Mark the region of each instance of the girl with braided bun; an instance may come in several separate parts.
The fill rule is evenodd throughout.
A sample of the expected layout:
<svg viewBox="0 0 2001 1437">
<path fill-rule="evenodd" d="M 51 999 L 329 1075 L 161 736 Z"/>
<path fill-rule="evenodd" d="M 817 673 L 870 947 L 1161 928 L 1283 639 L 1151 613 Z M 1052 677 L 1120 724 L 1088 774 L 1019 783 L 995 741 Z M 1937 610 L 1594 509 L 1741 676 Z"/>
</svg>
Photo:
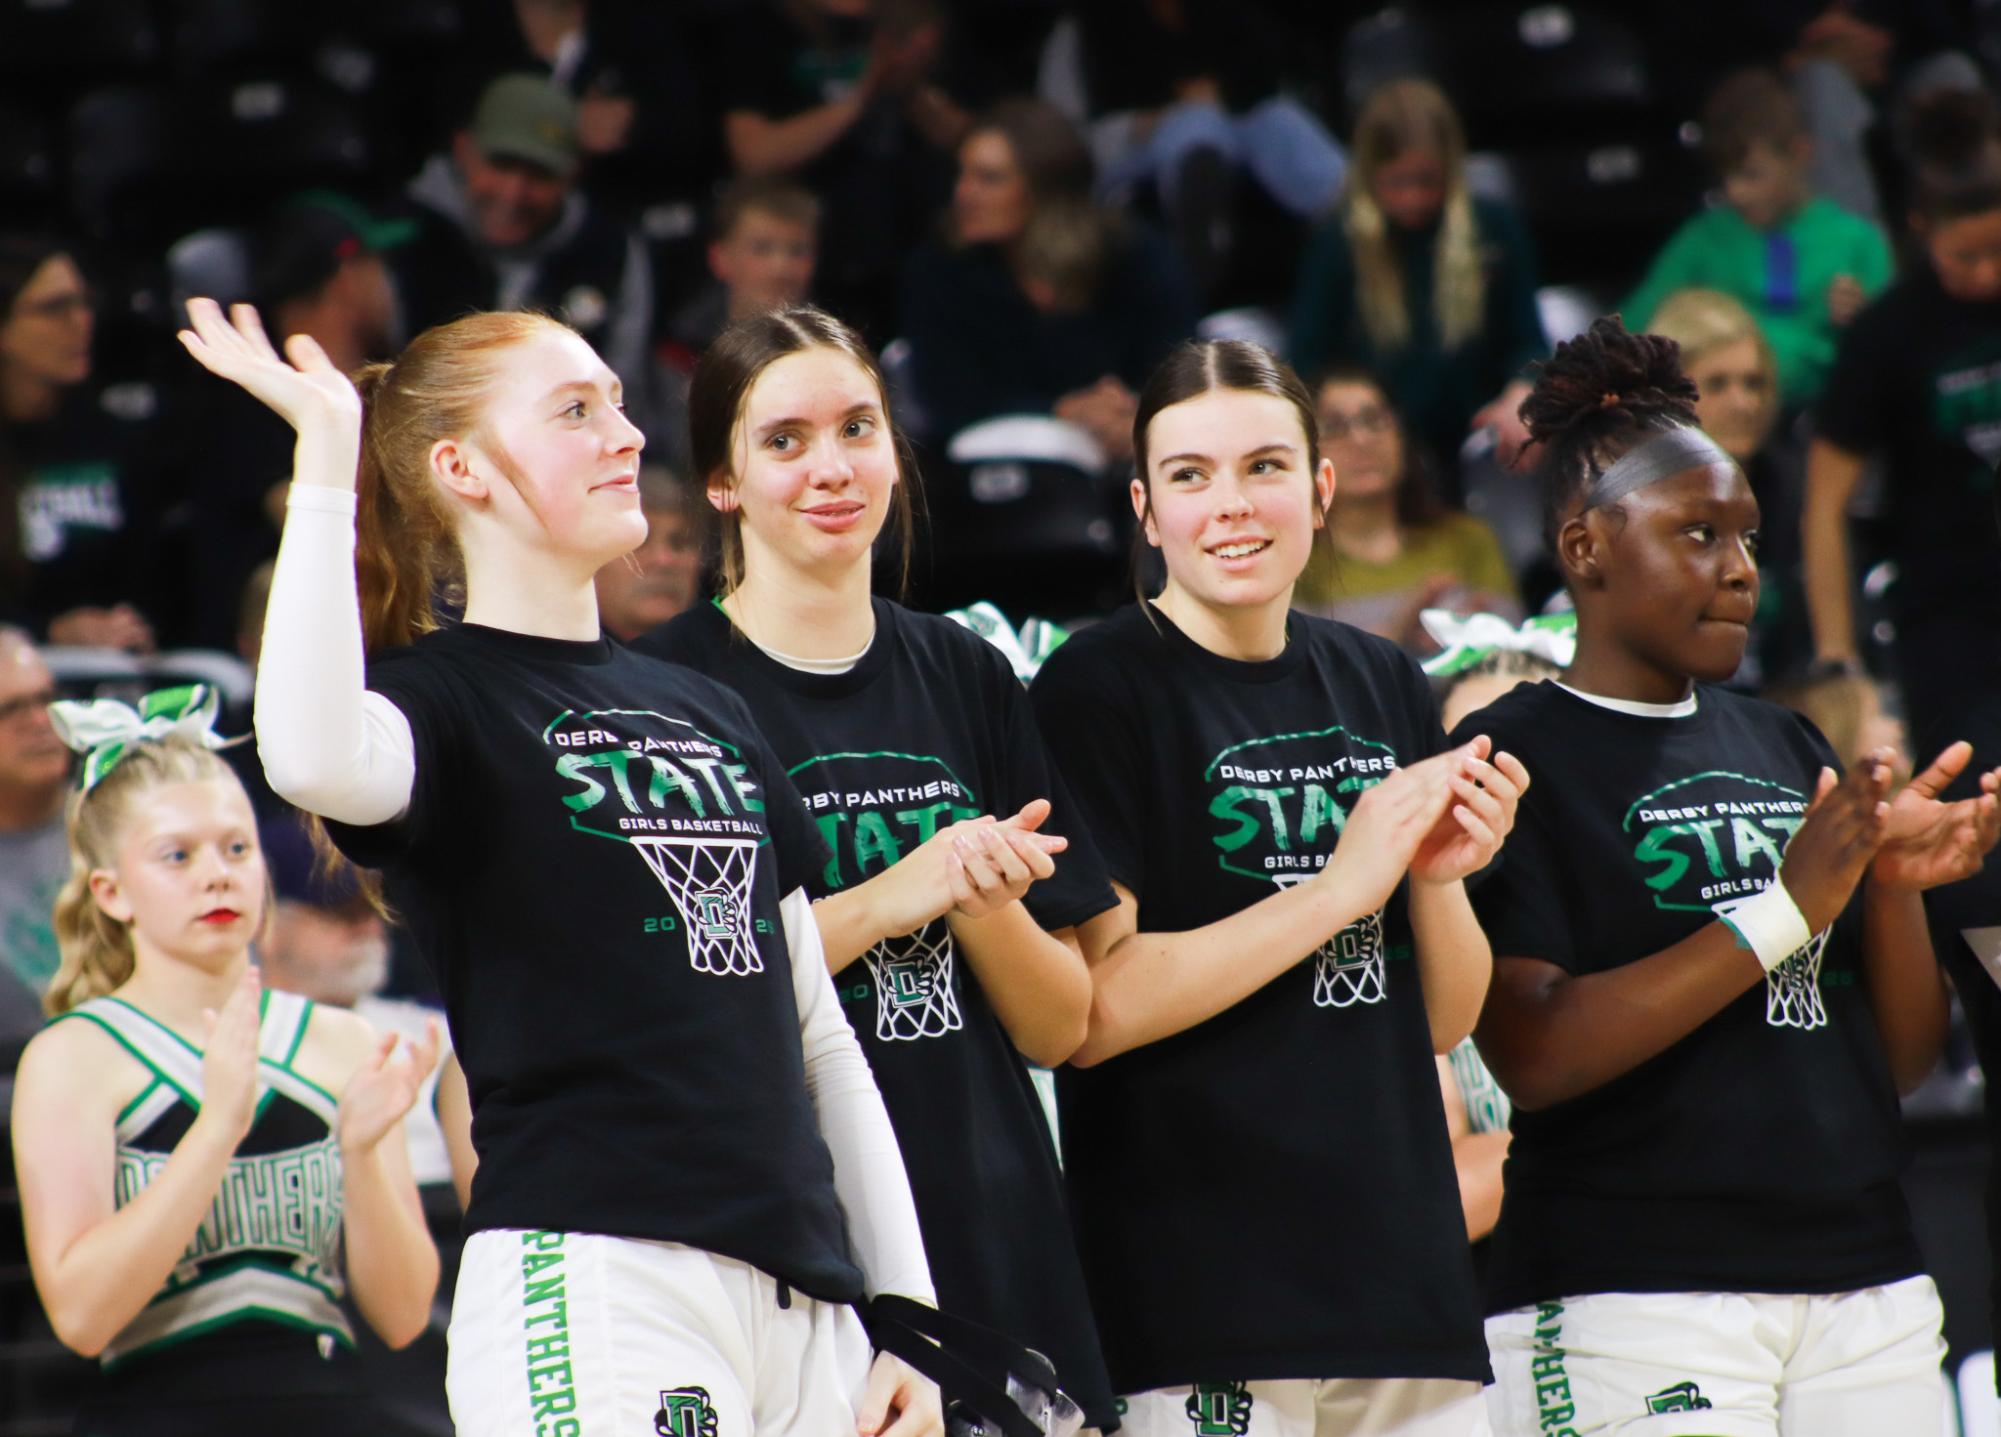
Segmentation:
<svg viewBox="0 0 2001 1437">
<path fill-rule="evenodd" d="M 1897 1098 L 1930 1070 L 1944 1037 L 1947 999 L 1925 930 L 1919 892 L 1974 872 L 2001 830 L 1994 772 L 1962 803 L 1936 797 L 1970 763 L 1970 746 L 1955 743 L 1894 798 L 1885 754 L 1870 754 L 1843 777 L 1825 739 L 1800 716 L 1720 687 L 1741 661 L 1758 592 L 1758 508 L 1738 464 L 1694 424 L 1694 393 L 1671 342 L 1604 320 L 1556 350 L 1521 412 L 1545 458 L 1553 545 L 1577 612 L 1576 657 L 1561 679 L 1518 688 L 1467 720 L 1535 771 L 1504 860 L 1473 895 L 1495 954 L 1495 978 L 1475 1036 L 1516 1111 L 1489 1272 L 1491 1408 L 1500 1434 L 1611 1433 L 1756 1437 L 1934 1431 L 1940 1422 L 1941 1310 L 1901 1197 Z"/>
<path fill-rule="evenodd" d="M 348 1435 L 383 1425 L 360 1389 L 343 1292 L 387 1344 L 403 1347 L 426 1327 L 440 1268 L 409 1167 L 400 1125 L 439 1051 L 436 1027 L 402 1058 L 357 1015 L 261 988 L 249 951 L 269 912 L 269 885 L 247 794 L 214 749 L 215 695 L 197 687 L 150 695 L 137 712 L 113 701 L 52 706 L 59 733 L 87 756 L 68 814 L 72 871 L 55 907 L 62 963 L 44 1001 L 53 1022 L 29 1043 L 17 1073 L 12 1112 L 14 1152 L 30 1267 L 57 1337 L 108 1369 L 75 1428 L 90 1437 L 260 1432 Z"/>
</svg>

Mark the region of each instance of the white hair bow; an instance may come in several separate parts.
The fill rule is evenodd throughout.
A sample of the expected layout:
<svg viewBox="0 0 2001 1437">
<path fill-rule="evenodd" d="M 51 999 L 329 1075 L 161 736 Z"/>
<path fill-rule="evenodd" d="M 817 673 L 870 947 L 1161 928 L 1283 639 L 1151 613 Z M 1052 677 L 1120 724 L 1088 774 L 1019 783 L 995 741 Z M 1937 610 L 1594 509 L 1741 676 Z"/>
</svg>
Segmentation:
<svg viewBox="0 0 2001 1437">
<path fill-rule="evenodd" d="M 1495 614 L 1479 613 L 1462 617 L 1442 608 L 1421 611 L 1420 620 L 1427 633 L 1440 645 L 1442 651 L 1420 664 L 1426 673 L 1435 677 L 1449 677 L 1474 667 L 1498 652 L 1520 652 L 1542 658 L 1560 668 L 1568 668 L 1575 654 L 1575 612 L 1537 616 L 1518 626 Z"/>
<path fill-rule="evenodd" d="M 60 739 L 73 750 L 86 755 L 81 786 L 88 793 L 137 743 L 179 737 L 215 751 L 229 744 L 213 731 L 220 705 L 219 693 L 208 685 L 196 684 L 155 691 L 144 696 L 136 709 L 118 700 L 58 701 L 50 706 L 50 719 Z"/>
</svg>

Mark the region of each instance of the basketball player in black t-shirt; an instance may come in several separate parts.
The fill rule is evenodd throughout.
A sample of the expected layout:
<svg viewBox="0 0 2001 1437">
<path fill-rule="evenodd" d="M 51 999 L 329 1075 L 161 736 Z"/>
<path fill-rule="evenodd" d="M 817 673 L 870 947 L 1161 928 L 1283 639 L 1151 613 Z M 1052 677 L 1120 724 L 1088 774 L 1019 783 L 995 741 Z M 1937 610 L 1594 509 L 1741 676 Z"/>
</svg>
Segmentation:
<svg viewBox="0 0 2001 1437">
<path fill-rule="evenodd" d="M 1126 1430 L 1141 1437 L 1217 1432 L 1282 1437 L 1360 1433 L 1423 1437 L 1484 1433 L 1486 1358 L 1435 1059 L 1470 1031 L 1488 981 L 1490 955 L 1459 880 L 1494 857 L 1528 775 L 1481 739 L 1447 751 L 1427 681 L 1397 647 L 1344 625 L 1288 611 L 1337 477 L 1318 451 L 1315 408 L 1296 375 L 1254 344 L 1184 345 L 1149 381 L 1135 420 L 1135 507 L 1168 572 L 1159 596 L 1076 634 L 1048 660 L 1031 689 L 1039 720 L 1108 867 L 1120 903 L 1081 929 L 1095 987 L 1089 1033 L 1061 1082 L 1066 1158 L 1085 1268 Z"/>
<path fill-rule="evenodd" d="M 572 329 L 538 315 L 480 313 L 421 334 L 394 364 L 366 366 L 351 383 L 308 338 L 292 336 L 281 359 L 251 311 L 193 301 L 183 342 L 196 358 L 284 415 L 300 435 L 260 666 L 256 717 L 261 757 L 277 792 L 324 819 L 347 856 L 376 867 L 442 991 L 470 1091 L 477 1166 L 450 1339 L 449 1397 L 461 1430 L 552 1437 L 602 1431 L 935 1437 L 943 1430 L 936 1389 L 887 1353 L 874 1359 L 852 1302 L 882 1292 L 932 1299 L 908 1184 L 879 1095 L 834 995 L 803 883 L 824 859 L 810 818 L 737 697 L 705 678 L 617 647 L 599 633 L 593 575 L 645 537 L 636 477 L 642 437 L 623 417 L 618 379 Z M 465 620 L 438 628 L 433 600 L 457 587 Z"/>
<path fill-rule="evenodd" d="M 1958 743 L 1893 799 L 1880 753 L 1837 781 L 1835 753 L 1804 718 L 1717 687 L 1740 662 L 1757 596 L 1757 504 L 1741 471 L 1694 423 L 1694 391 L 1669 340 L 1629 334 L 1612 318 L 1558 349 L 1522 410 L 1551 475 L 1554 546 L 1578 613 L 1576 658 L 1561 679 L 1517 688 L 1467 721 L 1519 753 L 1537 775 L 1503 859 L 1473 894 L 1497 957 L 1478 1044 L 1515 1106 L 1503 1201 L 1489 1266 L 1494 1426 L 1503 1435 L 1622 1432 L 1709 1437 L 1837 1437 L 1938 1431 L 1942 1418 L 1940 1310 L 1901 1195 L 1897 1094 L 1923 1079 L 1943 1043 L 1947 1004 L 1917 895 L 1976 869 L 1997 835 L 1996 774 L 1982 775 L 1976 798 L 1947 806 L 1935 797 L 1970 761 Z"/>
<path fill-rule="evenodd" d="M 1094 849 L 1072 825 L 1021 686 L 998 649 L 959 625 L 871 595 L 872 549 L 892 514 L 907 526 L 915 477 L 901 468 L 876 361 L 849 328 L 817 309 L 797 307 L 744 320 L 724 332 L 696 368 L 691 394 L 694 454 L 722 520 L 725 594 L 658 629 L 636 647 L 710 675 L 744 696 L 805 801 L 833 857 L 810 881 L 829 967 L 897 1129 L 941 1305 L 1045 1354 L 1093 1427 L 1117 1422 L 1072 1240 L 1055 1152 L 1022 1056 L 1058 1066 L 1083 1038 L 1092 987 L 1072 929 L 1115 903 Z"/>
</svg>

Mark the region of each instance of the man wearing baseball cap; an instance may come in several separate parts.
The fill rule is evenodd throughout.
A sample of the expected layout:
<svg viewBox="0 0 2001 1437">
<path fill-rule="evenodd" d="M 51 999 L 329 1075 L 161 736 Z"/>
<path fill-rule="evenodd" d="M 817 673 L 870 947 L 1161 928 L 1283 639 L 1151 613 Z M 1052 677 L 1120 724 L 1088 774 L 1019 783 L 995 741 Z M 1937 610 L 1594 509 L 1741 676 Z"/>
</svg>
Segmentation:
<svg viewBox="0 0 2001 1437">
<path fill-rule="evenodd" d="M 583 334 L 623 379 L 629 397 L 637 397 L 645 383 L 652 300 L 650 269 L 641 240 L 593 206 L 578 184 L 581 158 L 575 101 L 547 77 L 524 73 L 499 76 L 485 88 L 466 128 L 456 133 L 449 154 L 433 155 L 409 188 L 422 227 L 416 240 L 391 258 L 411 333 L 474 309 L 540 309 L 557 315 Z"/>
</svg>

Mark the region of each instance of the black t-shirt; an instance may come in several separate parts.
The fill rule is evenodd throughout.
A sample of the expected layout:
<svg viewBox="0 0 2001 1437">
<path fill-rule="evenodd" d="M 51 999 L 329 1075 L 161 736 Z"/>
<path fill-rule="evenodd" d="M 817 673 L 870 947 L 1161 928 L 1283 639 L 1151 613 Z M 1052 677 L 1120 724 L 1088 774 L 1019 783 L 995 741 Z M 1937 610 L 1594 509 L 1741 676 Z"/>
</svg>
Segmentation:
<svg viewBox="0 0 2001 1437">
<path fill-rule="evenodd" d="M 416 746 L 416 783 L 406 816 L 373 829 L 329 825 L 344 854 L 384 870 L 386 894 L 434 971 L 472 1094 L 477 1167 L 466 1227 L 547 1229 L 674 1241 L 744 1261 L 823 1300 L 851 1301 L 863 1292 L 805 1082 L 798 1015 L 778 902 L 825 861 L 816 831 L 738 697 L 707 679 L 609 643 L 558 641 L 463 624 L 375 657 L 367 681 L 408 716 Z"/>
<path fill-rule="evenodd" d="M 157 402 L 151 386 L 133 383 L 69 391 L 54 415 L 44 422 L 0 427 L 0 500 L 16 507 L 0 530 L 14 535 L 18 550 L 0 570 L 0 585 L 16 592 L 0 597 L 9 614 L 39 631 L 52 619 L 78 607 L 132 603 L 157 622 L 155 582 L 164 505 L 159 472 L 149 460 Z"/>
<path fill-rule="evenodd" d="M 1858 1289 L 1907 1277 L 1921 1270 L 1898 1180 L 1902 1159 L 1898 1107 L 1862 977 L 1860 900 L 1817 942 L 1662 1054 L 1591 1092 L 1534 1112 L 1517 1107 L 1489 1278 L 1493 1310 L 1594 1292 L 1726 1291 L 1820 1293 Z M 1521 760 L 1533 777 L 1502 855 L 1472 895 L 1497 957 L 1534 957 L 1579 976 L 1610 970 L 1666 949 L 1713 921 L 1713 905 L 1762 889 L 1772 878 L 1832 750 L 1806 720 L 1776 706 L 1702 685 L 1695 714 L 1679 718 L 1642 717 L 1608 710 L 1548 682 L 1518 689 L 1466 720 L 1455 738 L 1482 732 Z"/>
<path fill-rule="evenodd" d="M 1941 609 L 1977 603 L 2001 617 L 2001 536 L 1994 509 L 1993 467 L 2001 458 L 2001 303 L 1973 304 L 1949 298 L 1928 266 L 1891 287 L 1856 317 L 1842 343 L 1817 415 L 1819 436 L 1854 454 L 1882 453 L 1887 463 L 1890 543 L 1901 569 L 1893 597 L 1905 624 Z"/>
<path fill-rule="evenodd" d="M 1116 902 L 1093 847 L 1075 824 L 1043 750 L 1026 695 L 999 650 L 948 619 L 916 614 L 878 597 L 875 640 L 854 669 L 833 676 L 796 671 L 762 653 L 712 604 L 698 605 L 640 641 L 636 648 L 708 674 L 743 695 L 813 815 L 834 857 L 811 886 L 824 895 L 875 877 L 943 826 L 982 813 L 1005 817 L 1033 798 L 1048 797 L 1054 808 L 1042 830 L 1072 838 L 1052 877 L 1032 886 L 1023 902 L 1045 928 L 1071 927 Z M 867 1053 L 899 1138 L 941 1307 L 997 1329 L 1048 1355 L 1093 1425 L 1107 1426 L 1116 1415 L 1073 1246 L 1055 1153 L 1029 1075 L 942 919 L 915 933 L 880 945 L 836 979 L 846 1012 Z"/>
<path fill-rule="evenodd" d="M 1403 885 L 1385 906 L 1240 1003 L 1191 1029 L 1060 1077 L 1066 1163 L 1086 1271 L 1114 1383 L 1121 1392 L 1210 1380 L 1424 1377 L 1484 1380 L 1488 1367 Z M 1137 895 L 1140 931 L 1183 932 L 1221 920 L 1325 865 L 1360 794 L 1400 766 L 1434 754 L 1443 743 L 1435 704 L 1419 671 L 1395 646 L 1333 621 L 1290 615 L 1286 650 L 1270 662 L 1236 662 L 1205 651 L 1158 613 L 1130 607 L 1075 635 L 1046 662 L 1031 691 L 1044 733 L 1115 880 Z"/>
</svg>

